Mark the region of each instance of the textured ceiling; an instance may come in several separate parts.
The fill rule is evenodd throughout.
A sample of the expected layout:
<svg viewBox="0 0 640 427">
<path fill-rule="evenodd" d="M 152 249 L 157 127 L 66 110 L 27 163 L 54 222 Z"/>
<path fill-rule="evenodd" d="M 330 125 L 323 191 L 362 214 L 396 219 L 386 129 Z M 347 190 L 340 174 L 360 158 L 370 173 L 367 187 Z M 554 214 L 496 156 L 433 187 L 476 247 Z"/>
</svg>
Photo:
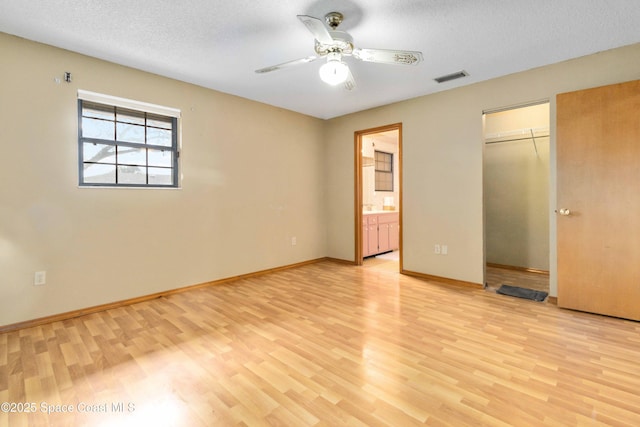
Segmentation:
<svg viewBox="0 0 640 427">
<path fill-rule="evenodd" d="M 634 0 L 394 0 L 275 0 L 194 0 L 186 2 L 171 0 L 120 0 L 98 1 L 76 0 L 0 0 L 0 31 L 291 110 L 325 119 L 557 62 L 621 46 L 640 42 L 640 0 Z M 366 63 L 346 58 L 358 85 L 353 91 L 326 85 L 317 77 L 322 60 L 264 74 L 256 74 L 253 70 L 314 54 L 312 36 L 295 15 L 304 14 L 323 18 L 326 12 L 341 11 L 346 17 L 339 29 L 349 32 L 354 39 L 356 47 L 367 48 L 417 50 L 423 52 L 424 61 L 415 67 Z M 438 85 L 433 78 L 466 69 L 470 76 Z"/>
</svg>

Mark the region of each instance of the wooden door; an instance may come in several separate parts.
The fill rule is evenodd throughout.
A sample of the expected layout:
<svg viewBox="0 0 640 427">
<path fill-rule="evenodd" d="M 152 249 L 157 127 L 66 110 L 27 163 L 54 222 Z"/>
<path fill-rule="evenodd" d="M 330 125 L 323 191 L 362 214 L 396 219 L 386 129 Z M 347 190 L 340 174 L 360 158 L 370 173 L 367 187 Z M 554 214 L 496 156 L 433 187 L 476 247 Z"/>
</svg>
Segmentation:
<svg viewBox="0 0 640 427">
<path fill-rule="evenodd" d="M 640 320 L 640 80 L 557 95 L 557 148 L 558 216 L 557 220 L 558 270 L 558 306 L 630 319 Z"/>
</svg>

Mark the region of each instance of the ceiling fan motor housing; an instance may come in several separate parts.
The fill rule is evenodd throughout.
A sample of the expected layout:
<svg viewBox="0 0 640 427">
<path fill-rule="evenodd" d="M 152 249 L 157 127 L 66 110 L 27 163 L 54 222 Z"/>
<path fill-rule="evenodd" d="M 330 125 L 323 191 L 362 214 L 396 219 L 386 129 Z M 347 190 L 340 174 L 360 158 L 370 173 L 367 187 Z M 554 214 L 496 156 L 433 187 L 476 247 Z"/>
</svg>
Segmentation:
<svg viewBox="0 0 640 427">
<path fill-rule="evenodd" d="M 338 52 L 344 54 L 352 54 L 354 47 L 353 42 L 353 38 L 347 33 L 343 31 L 333 30 L 335 31 L 329 31 L 329 33 L 333 39 L 333 43 L 329 44 L 322 43 L 317 40 L 315 42 L 315 51 L 319 56 L 324 56 L 331 52 Z"/>
</svg>

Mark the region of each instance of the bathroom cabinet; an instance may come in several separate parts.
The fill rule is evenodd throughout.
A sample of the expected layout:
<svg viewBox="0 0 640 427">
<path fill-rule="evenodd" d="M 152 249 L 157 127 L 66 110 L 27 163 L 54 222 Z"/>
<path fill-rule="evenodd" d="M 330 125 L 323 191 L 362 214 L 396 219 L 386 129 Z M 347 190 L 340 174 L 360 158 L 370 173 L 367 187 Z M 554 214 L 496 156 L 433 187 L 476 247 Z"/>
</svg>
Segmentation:
<svg viewBox="0 0 640 427">
<path fill-rule="evenodd" d="M 362 249 L 363 257 L 373 256 L 382 253 L 399 249 L 399 216 L 398 212 L 381 213 L 364 213 L 363 218 Z"/>
</svg>

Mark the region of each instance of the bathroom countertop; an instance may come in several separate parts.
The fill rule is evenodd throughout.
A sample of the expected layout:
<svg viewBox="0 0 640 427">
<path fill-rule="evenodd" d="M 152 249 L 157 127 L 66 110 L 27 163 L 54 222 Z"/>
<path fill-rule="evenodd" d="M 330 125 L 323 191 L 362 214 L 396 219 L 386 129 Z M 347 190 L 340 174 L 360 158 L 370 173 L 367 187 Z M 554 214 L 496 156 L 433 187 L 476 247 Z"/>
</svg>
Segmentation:
<svg viewBox="0 0 640 427">
<path fill-rule="evenodd" d="M 396 210 L 364 210 L 362 215 L 378 214 L 395 213 L 399 212 Z"/>
</svg>

